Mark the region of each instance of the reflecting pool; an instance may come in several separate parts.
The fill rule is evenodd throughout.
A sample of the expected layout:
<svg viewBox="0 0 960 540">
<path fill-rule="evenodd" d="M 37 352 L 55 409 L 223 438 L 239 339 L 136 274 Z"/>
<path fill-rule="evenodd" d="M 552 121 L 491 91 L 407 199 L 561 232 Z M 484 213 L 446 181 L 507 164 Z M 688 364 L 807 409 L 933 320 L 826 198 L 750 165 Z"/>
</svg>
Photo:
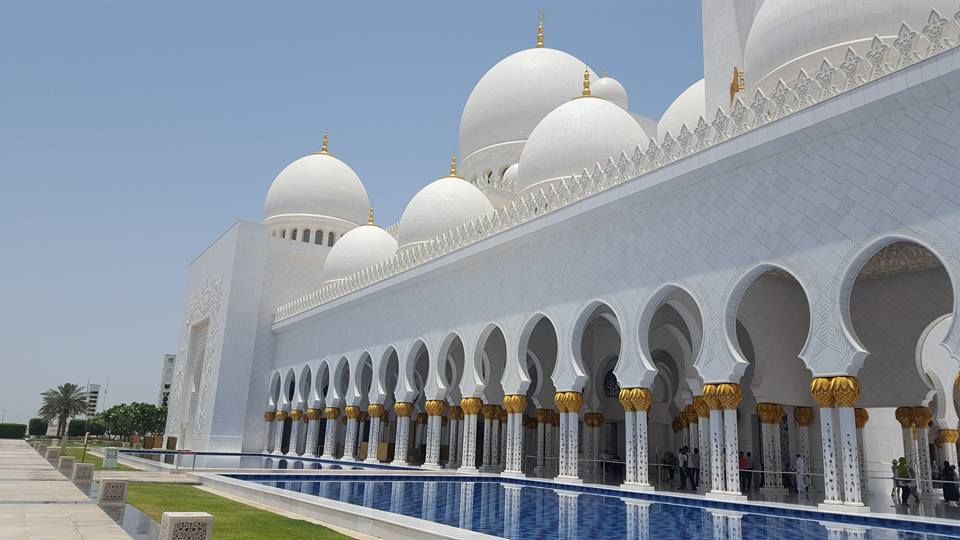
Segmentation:
<svg viewBox="0 0 960 540">
<path fill-rule="evenodd" d="M 324 460 L 317 458 L 288 458 L 280 456 L 268 456 L 253 454 L 199 452 L 179 454 L 179 467 L 183 469 L 284 469 L 323 470 L 362 470 L 371 468 L 360 463 L 356 465 Z M 153 461 L 174 467 L 178 466 L 177 460 L 178 454 L 174 452 L 158 451 L 134 451 L 123 451 L 121 455 Z"/>
<path fill-rule="evenodd" d="M 836 516 L 769 506 L 725 505 L 711 501 L 695 502 L 678 498 L 641 495 L 622 497 L 602 494 L 605 490 L 577 487 L 577 491 L 534 486 L 529 482 L 514 483 L 483 479 L 468 482 L 461 479 L 432 478 L 427 481 L 407 481 L 399 477 L 381 477 L 368 481 L 339 479 L 331 480 L 305 476 L 279 476 L 239 474 L 230 477 L 273 487 L 399 514 L 501 537 L 522 539 L 605 539 L 614 538 L 675 540 L 696 538 L 732 540 L 747 539 L 897 539 L 906 540 L 958 538 L 960 527 L 859 516 Z"/>
</svg>

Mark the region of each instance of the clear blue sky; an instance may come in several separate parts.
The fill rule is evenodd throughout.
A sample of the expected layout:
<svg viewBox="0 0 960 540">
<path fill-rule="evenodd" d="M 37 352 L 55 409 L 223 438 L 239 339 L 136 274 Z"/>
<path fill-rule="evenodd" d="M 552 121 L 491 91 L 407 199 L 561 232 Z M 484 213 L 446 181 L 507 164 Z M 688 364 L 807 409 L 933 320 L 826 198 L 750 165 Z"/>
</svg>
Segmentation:
<svg viewBox="0 0 960 540">
<path fill-rule="evenodd" d="M 237 219 L 260 221 L 264 195 L 272 179 L 289 162 L 319 148 L 322 131 L 330 131 L 330 148 L 362 177 L 382 224 L 394 223 L 416 190 L 446 172 L 457 147 L 459 115 L 474 83 L 503 56 L 534 45 L 537 13 L 545 10 L 546 46 L 564 50 L 616 78 L 629 90 L 631 109 L 654 119 L 689 85 L 703 76 L 699 1 L 533 2 L 489 0 L 482 2 L 123 2 L 3 2 L 0 6 L 0 294 L 0 405 L 9 421 L 25 421 L 39 406 L 39 392 L 63 382 L 109 381 L 108 403 L 156 400 L 162 353 L 175 352 L 183 314 L 186 268 L 190 261 Z"/>
</svg>

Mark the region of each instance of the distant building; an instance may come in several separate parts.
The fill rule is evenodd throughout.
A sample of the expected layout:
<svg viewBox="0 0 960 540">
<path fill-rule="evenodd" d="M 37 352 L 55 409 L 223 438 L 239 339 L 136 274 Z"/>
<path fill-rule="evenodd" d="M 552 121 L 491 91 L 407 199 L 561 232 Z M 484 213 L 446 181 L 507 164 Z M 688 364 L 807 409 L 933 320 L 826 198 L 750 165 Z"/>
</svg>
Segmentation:
<svg viewBox="0 0 960 540">
<path fill-rule="evenodd" d="M 176 360 L 176 356 L 171 354 L 165 354 L 163 357 L 161 376 L 161 383 L 157 403 L 161 407 L 167 406 L 172 383 L 173 382 L 174 368 Z"/>
<path fill-rule="evenodd" d="M 97 413 L 99 400 L 101 389 L 101 385 L 97 384 L 88 384 L 87 389 L 87 401 L 88 407 L 86 412 L 87 416 L 93 416 Z"/>
</svg>

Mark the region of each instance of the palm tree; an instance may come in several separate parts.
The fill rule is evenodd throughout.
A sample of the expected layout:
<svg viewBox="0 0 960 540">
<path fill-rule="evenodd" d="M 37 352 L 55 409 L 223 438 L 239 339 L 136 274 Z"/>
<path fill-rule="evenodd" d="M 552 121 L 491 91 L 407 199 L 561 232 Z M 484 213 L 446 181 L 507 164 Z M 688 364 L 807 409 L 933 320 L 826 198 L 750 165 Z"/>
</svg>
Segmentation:
<svg viewBox="0 0 960 540">
<path fill-rule="evenodd" d="M 57 433 L 58 438 L 65 434 L 69 419 L 87 411 L 87 394 L 79 386 L 72 383 L 65 383 L 54 389 L 49 389 L 42 393 L 43 403 L 38 413 L 46 420 L 58 419 L 59 423 Z"/>
</svg>

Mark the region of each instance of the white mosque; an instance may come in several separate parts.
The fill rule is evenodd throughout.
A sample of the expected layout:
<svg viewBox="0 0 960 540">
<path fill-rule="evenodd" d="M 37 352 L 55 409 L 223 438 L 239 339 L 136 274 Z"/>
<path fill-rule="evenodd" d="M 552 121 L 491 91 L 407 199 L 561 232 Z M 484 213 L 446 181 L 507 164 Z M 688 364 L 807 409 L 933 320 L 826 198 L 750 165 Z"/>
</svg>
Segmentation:
<svg viewBox="0 0 960 540">
<path fill-rule="evenodd" d="M 532 45 L 501 60 L 480 78 L 460 115 L 459 152 L 446 176 L 425 182 L 394 227 L 377 226 L 361 177 L 336 156 L 336 137 L 283 169 L 268 188 L 263 223 L 237 222 L 190 264 L 187 302 L 167 424 L 168 441 L 192 450 L 281 454 L 519 476 L 554 477 L 567 483 L 611 481 L 602 460 L 621 464 L 615 481 L 626 489 L 650 490 L 666 452 L 688 445 L 701 453 L 702 484 L 710 497 L 741 498 L 737 455 L 750 451 L 770 493 L 784 489 L 780 472 L 802 455 L 827 506 L 858 510 L 867 491 L 883 489 L 891 458 L 907 456 L 919 473 L 922 492 L 933 491 L 931 460 L 957 462 L 958 419 L 954 390 L 960 366 L 960 327 L 955 323 L 960 271 L 960 3 L 950 0 L 703 0 L 704 78 L 681 93 L 658 121 L 631 113 L 627 90 L 613 78 L 599 76 L 572 54 L 546 47 L 542 23 Z"/>
</svg>

